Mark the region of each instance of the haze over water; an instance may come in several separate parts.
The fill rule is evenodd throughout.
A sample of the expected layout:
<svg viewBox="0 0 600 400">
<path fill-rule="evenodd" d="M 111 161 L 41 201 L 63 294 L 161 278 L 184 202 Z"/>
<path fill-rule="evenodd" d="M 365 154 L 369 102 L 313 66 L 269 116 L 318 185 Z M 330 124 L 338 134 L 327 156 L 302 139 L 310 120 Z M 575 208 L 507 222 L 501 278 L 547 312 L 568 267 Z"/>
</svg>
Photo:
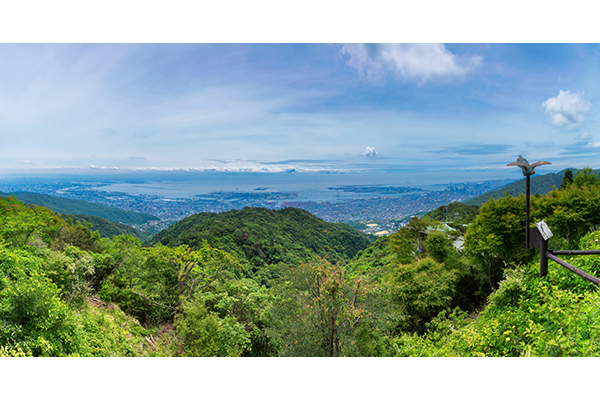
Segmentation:
<svg viewBox="0 0 600 400">
<path fill-rule="evenodd" d="M 347 192 L 331 189 L 340 189 L 345 186 L 410 187 L 437 191 L 446 189 L 448 183 L 462 183 L 448 176 L 443 180 L 438 176 L 417 175 L 404 172 L 319 173 L 304 172 L 300 173 L 261 173 L 204 172 L 189 174 L 175 174 L 149 176 L 143 181 L 113 181 L 109 184 L 95 186 L 94 189 L 109 192 L 121 192 L 133 195 L 155 195 L 170 198 L 187 198 L 219 192 L 260 193 L 285 192 L 298 193 L 297 200 L 331 201 L 375 196 L 374 192 Z M 387 197 L 402 197 L 402 193 L 390 193 Z M 511 178 L 510 174 L 499 179 Z"/>
</svg>

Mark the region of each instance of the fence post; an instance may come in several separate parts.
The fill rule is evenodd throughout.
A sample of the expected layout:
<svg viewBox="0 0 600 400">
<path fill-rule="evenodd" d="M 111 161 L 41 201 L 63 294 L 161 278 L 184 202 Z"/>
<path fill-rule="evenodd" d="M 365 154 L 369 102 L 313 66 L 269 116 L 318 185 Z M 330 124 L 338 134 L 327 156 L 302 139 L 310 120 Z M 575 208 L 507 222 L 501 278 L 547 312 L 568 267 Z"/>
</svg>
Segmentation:
<svg viewBox="0 0 600 400">
<path fill-rule="evenodd" d="M 540 278 L 544 278 L 547 274 L 548 268 L 548 259 L 547 255 L 548 247 L 548 241 L 542 238 L 540 245 Z"/>
<path fill-rule="evenodd" d="M 534 236 L 536 244 L 535 247 L 540 247 L 540 277 L 542 278 L 546 276 L 548 269 L 548 259 L 547 255 L 548 251 L 548 241 L 553 235 L 549 228 L 544 220 L 543 220 L 535 224 L 537 229 Z"/>
</svg>

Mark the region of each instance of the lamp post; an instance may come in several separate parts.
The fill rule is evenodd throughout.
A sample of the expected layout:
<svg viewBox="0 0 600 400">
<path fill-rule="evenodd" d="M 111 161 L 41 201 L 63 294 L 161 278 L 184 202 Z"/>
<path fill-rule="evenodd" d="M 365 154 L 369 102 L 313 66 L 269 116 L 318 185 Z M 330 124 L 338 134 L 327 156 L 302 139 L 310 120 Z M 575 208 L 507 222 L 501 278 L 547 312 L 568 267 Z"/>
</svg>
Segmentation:
<svg viewBox="0 0 600 400">
<path fill-rule="evenodd" d="M 530 219 L 529 215 L 530 211 L 530 176 L 536 173 L 534 170 L 537 166 L 544 165 L 551 165 L 551 163 L 546 161 L 538 161 L 531 164 L 524 158 L 520 155 L 519 155 L 516 162 L 512 162 L 506 165 L 509 166 L 517 166 L 521 168 L 524 176 L 526 177 L 526 220 L 525 224 L 526 230 L 526 249 L 530 248 L 529 247 L 529 225 Z"/>
</svg>

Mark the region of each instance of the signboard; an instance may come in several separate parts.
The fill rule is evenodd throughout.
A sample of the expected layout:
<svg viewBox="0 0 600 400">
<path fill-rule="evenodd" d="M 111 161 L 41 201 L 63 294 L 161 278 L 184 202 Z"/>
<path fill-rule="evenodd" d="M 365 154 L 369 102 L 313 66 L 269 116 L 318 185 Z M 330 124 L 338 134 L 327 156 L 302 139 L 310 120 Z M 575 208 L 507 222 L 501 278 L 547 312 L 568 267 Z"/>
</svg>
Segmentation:
<svg viewBox="0 0 600 400">
<path fill-rule="evenodd" d="M 535 223 L 538 230 L 542 236 L 545 241 L 547 241 L 550 237 L 554 236 L 544 220 L 540 221 L 542 222 Z"/>
</svg>

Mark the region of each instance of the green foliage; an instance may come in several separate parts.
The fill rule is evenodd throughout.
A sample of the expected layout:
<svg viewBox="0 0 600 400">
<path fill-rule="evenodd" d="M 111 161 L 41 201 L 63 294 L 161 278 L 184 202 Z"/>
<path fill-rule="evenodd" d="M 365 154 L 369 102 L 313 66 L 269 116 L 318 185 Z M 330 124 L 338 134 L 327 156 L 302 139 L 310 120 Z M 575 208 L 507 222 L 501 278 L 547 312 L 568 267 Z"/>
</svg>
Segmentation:
<svg viewBox="0 0 600 400">
<path fill-rule="evenodd" d="M 30 244 L 40 245 L 43 243 L 49 244 L 55 237 L 56 233 L 60 226 L 59 219 L 54 213 L 44 208 L 38 207 L 26 207 L 21 203 L 17 201 L 13 196 L 9 198 L 0 198 L 0 239 L 10 244 L 14 247 L 21 247 Z"/>
<path fill-rule="evenodd" d="M 433 231 L 428 234 L 425 241 L 425 248 L 427 252 L 433 259 L 439 263 L 443 263 L 447 260 L 451 253 L 452 248 L 452 244 L 449 239 L 447 234 L 443 232 L 439 231 Z"/>
<path fill-rule="evenodd" d="M 553 241 L 562 238 L 568 242 L 575 243 L 591 230 L 600 226 L 600 184 L 590 184 L 596 181 L 591 174 L 583 172 L 576 177 L 584 177 L 579 179 L 579 184 L 575 183 L 564 189 L 552 191 L 548 196 L 544 196 L 538 199 L 532 199 L 532 210 L 531 214 L 534 221 L 545 220 L 556 238 L 550 239 Z"/>
<path fill-rule="evenodd" d="M 236 319 L 230 316 L 221 317 L 216 313 L 208 310 L 205 303 L 206 299 L 201 297 L 193 301 L 185 303 L 181 314 L 176 315 L 175 324 L 183 345 L 182 355 L 186 356 L 201 357 L 224 356 L 239 356 L 249 347 L 251 342 L 250 335 Z M 233 306 L 233 302 L 228 298 L 221 298 L 216 307 L 226 311 Z"/>
<path fill-rule="evenodd" d="M 381 276 L 386 274 L 388 266 L 395 263 L 396 255 L 393 251 L 390 245 L 390 236 L 381 236 L 373 243 L 369 245 L 366 249 L 359 251 L 356 255 L 345 267 L 346 271 L 352 276 L 367 275 L 376 280 Z"/>
<path fill-rule="evenodd" d="M 524 245 L 525 239 L 525 196 L 514 197 L 507 196 L 497 200 L 491 199 L 480 208 L 479 214 L 475 220 L 469 227 L 465 236 L 464 249 L 474 262 L 474 266 L 480 273 L 484 274 L 491 288 L 495 289 L 498 282 L 503 278 L 503 272 L 507 265 L 512 265 L 526 262 L 530 260 L 532 252 L 526 250 Z"/>
<path fill-rule="evenodd" d="M 0 248 L 0 346 L 25 349 L 35 356 L 65 356 L 77 350 L 71 339 L 75 329 L 75 323 L 74 316 L 65 303 L 60 300 L 59 289 L 40 272 L 41 268 L 39 259 L 23 250 L 14 251 L 4 248 Z"/>
<path fill-rule="evenodd" d="M 506 271 L 505 278 L 490 297 L 488 306 L 475 319 L 451 317 L 443 312 L 428 325 L 426 333 L 422 335 L 404 334 L 387 342 L 387 351 L 400 356 L 599 356 L 600 330 L 600 293 L 596 286 L 552 262 L 546 279 L 539 279 L 539 263 Z M 593 274 L 600 272 L 600 263 L 596 256 L 580 256 L 571 258 L 567 261 Z M 600 233 L 594 232 L 583 239 L 582 244 L 591 248 L 599 248 Z"/>
<path fill-rule="evenodd" d="M 566 188 L 573 183 L 573 171 L 570 169 L 566 169 L 564 175 L 563 180 L 560 186 L 560 189 L 564 189 Z"/>
<path fill-rule="evenodd" d="M 390 246 L 396 254 L 398 263 L 407 264 L 414 262 L 418 257 L 418 255 L 425 252 L 424 241 L 427 235 L 426 230 L 432 223 L 414 216 L 409 223 L 401 228 L 395 233 L 390 236 Z"/>
<path fill-rule="evenodd" d="M 422 331 L 426 323 L 428 322 L 440 312 L 451 306 L 455 295 L 455 285 L 457 277 L 454 271 L 446 269 L 444 265 L 429 258 L 426 258 L 412 264 L 398 266 L 392 274 L 389 284 L 389 288 L 392 300 L 400 306 L 407 325 L 404 329 Z"/>
<path fill-rule="evenodd" d="M 577 172 L 573 180 L 573 184 L 578 187 L 598 185 L 600 182 L 600 178 L 595 174 L 591 168 L 587 167 Z"/>
<path fill-rule="evenodd" d="M 441 222 L 445 222 L 449 224 L 449 226 L 464 232 L 466 230 L 466 226 L 473 222 L 479 211 L 479 205 L 468 205 L 464 203 L 454 202 L 449 204 L 441 206 L 434 210 L 424 215 L 423 219 Z"/>
<path fill-rule="evenodd" d="M 128 235 L 134 236 L 143 242 L 148 241 L 152 238 L 153 235 L 149 233 L 139 231 L 127 225 L 117 222 L 112 222 L 104 218 L 96 216 L 80 215 L 70 215 L 67 217 L 76 223 L 80 223 L 88 227 L 90 231 L 94 231 L 99 233 L 101 237 L 107 238 L 111 238 L 115 236 Z"/>
<path fill-rule="evenodd" d="M 283 283 L 277 286 L 278 299 L 269 311 L 271 328 L 267 331 L 274 339 L 281 356 L 337 356 L 352 355 L 361 349 L 356 346 L 357 336 L 366 312 L 363 305 L 370 288 L 364 280 L 349 278 L 339 264 L 332 264 L 324 260 L 316 260 L 315 262 L 292 267 L 285 273 Z"/>
<path fill-rule="evenodd" d="M 51 243 L 51 247 L 58 250 L 64 250 L 70 246 L 75 246 L 81 249 L 98 253 L 102 251 L 102 246 L 100 242 L 100 236 L 97 232 L 90 230 L 90 225 L 82 225 L 78 220 L 75 224 L 71 220 L 67 220 L 66 223 L 60 225 L 60 226 L 57 230 L 54 241 Z"/>
<path fill-rule="evenodd" d="M 152 337 L 151 331 L 142 327 L 137 320 L 124 314 L 121 310 L 112 305 L 103 303 L 97 298 L 91 298 L 87 303 L 76 312 L 78 326 L 77 339 L 80 343 L 79 356 L 92 357 L 122 357 L 164 355 L 173 355 L 168 349 L 162 349 L 147 338 Z"/>
</svg>

